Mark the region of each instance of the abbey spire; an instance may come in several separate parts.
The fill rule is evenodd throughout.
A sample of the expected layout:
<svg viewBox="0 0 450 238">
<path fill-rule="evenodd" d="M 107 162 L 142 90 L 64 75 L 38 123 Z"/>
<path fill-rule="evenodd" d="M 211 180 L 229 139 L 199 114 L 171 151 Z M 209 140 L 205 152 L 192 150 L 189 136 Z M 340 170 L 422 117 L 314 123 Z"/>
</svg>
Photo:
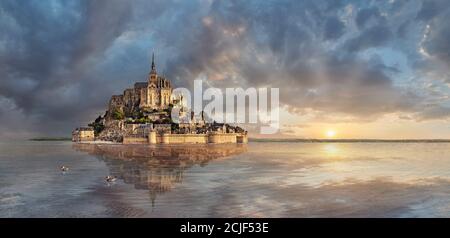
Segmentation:
<svg viewBox="0 0 450 238">
<path fill-rule="evenodd" d="M 154 52 L 152 55 L 152 59 L 151 70 L 150 74 L 158 74 L 156 72 L 156 68 L 154 58 Z"/>
</svg>

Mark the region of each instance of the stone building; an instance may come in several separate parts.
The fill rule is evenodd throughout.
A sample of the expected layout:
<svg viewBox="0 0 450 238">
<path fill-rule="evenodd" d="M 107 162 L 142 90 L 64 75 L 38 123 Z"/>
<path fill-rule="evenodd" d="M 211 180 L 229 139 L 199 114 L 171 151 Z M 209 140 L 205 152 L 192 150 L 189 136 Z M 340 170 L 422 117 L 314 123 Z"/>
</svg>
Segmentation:
<svg viewBox="0 0 450 238">
<path fill-rule="evenodd" d="M 153 54 L 152 61 L 151 69 L 146 83 L 138 83 L 140 90 L 139 94 L 140 102 L 139 107 L 145 109 L 164 109 L 168 107 L 171 102 L 171 97 L 172 91 L 171 82 L 163 76 L 159 76 L 157 73 Z"/>
<path fill-rule="evenodd" d="M 131 116 L 132 113 L 139 110 L 144 111 L 162 110 L 167 109 L 172 102 L 172 90 L 173 90 L 171 82 L 163 76 L 158 75 L 153 54 L 152 58 L 151 69 L 146 82 L 139 82 L 135 83 L 133 88 L 125 89 L 122 95 L 115 95 L 111 97 L 109 104 L 109 115 L 112 116 L 115 111 L 120 111 L 126 116 Z"/>
<path fill-rule="evenodd" d="M 247 143 L 247 133 L 242 128 L 231 126 L 226 124 L 210 123 L 203 110 L 199 115 L 195 115 L 190 109 L 183 106 L 183 95 L 171 97 L 173 89 L 170 81 L 157 73 L 153 54 L 149 75 L 146 82 L 139 82 L 135 83 L 133 88 L 128 88 L 120 95 L 113 95 L 109 102 L 108 108 L 104 116 L 99 116 L 94 122 L 89 124 L 95 129 L 95 136 L 93 129 L 76 129 L 73 133 L 73 141 L 84 141 L 91 140 L 121 142 L 125 144 L 150 144 L 211 143 Z M 171 109 L 173 106 L 179 110 L 180 119 L 180 123 L 176 123 L 172 120 Z"/>
<path fill-rule="evenodd" d="M 72 141 L 74 142 L 93 141 L 94 141 L 95 137 L 94 133 L 94 129 L 90 127 L 79 127 L 81 128 L 76 128 L 72 133 Z"/>
</svg>

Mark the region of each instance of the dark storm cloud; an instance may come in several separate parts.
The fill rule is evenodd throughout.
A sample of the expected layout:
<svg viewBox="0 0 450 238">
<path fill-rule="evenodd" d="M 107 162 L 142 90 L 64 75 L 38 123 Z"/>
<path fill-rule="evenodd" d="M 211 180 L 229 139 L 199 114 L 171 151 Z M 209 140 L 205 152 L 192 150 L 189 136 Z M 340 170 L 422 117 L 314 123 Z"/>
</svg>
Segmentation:
<svg viewBox="0 0 450 238">
<path fill-rule="evenodd" d="M 391 29 L 386 26 L 374 26 L 365 30 L 358 36 L 352 39 L 347 42 L 347 46 L 348 50 L 352 52 L 364 50 L 369 48 L 381 46 L 386 43 L 391 39 L 392 35 Z"/>
<path fill-rule="evenodd" d="M 428 31 L 426 33 L 426 38 L 422 44 L 425 50 L 429 55 L 438 59 L 450 65 L 450 46 L 449 42 L 450 36 L 450 24 L 446 24 L 446 22 L 450 16 L 450 5 L 448 1 L 435 0 L 433 1 L 424 1 L 420 10 L 417 16 L 417 18 L 425 22 L 429 27 Z"/>
<path fill-rule="evenodd" d="M 327 40 L 331 40 L 339 38 L 344 32 L 344 30 L 345 26 L 343 22 L 335 16 L 334 17 L 330 17 L 326 20 L 325 24 L 324 33 L 324 38 Z"/>
<path fill-rule="evenodd" d="M 7 14 L 2 14 L 1 39 L 0 73 L 1 75 L 0 96 L 9 99 L 9 104 L 14 105 L 8 109 L 2 104 L 2 117 L 12 114 L 22 114 L 22 125 L 33 123 L 39 124 L 34 130 L 45 130 L 52 127 L 57 130 L 63 128 L 65 123 L 71 124 L 80 119 L 80 114 L 89 113 L 93 106 L 104 105 L 108 94 L 112 93 L 94 79 L 102 75 L 93 75 L 88 72 L 93 69 L 92 61 L 101 56 L 123 29 L 128 21 L 131 11 L 124 1 L 68 1 L 54 2 L 30 1 L 25 5 L 16 1 L 1 1 L 0 10 Z"/>
<path fill-rule="evenodd" d="M 391 38 L 390 30 L 383 26 L 375 26 L 363 31 L 357 36 L 343 43 L 351 46 L 347 53 L 341 48 L 337 50 L 326 50 L 319 43 L 331 36 L 337 39 L 343 34 L 339 28 L 344 26 L 336 12 L 330 13 L 321 9 L 328 9 L 326 2 L 312 1 L 285 1 L 272 8 L 246 2 L 217 2 L 206 16 L 211 19 L 211 25 L 203 28 L 195 38 L 196 40 L 188 43 L 193 51 L 183 51 L 184 56 L 178 59 L 175 64 L 178 68 L 191 73 L 194 78 L 199 72 L 207 73 L 210 78 L 222 79 L 212 83 L 218 86 L 230 85 L 239 86 L 261 86 L 268 85 L 281 88 L 281 102 L 294 111 L 309 108 L 331 112 L 341 112 L 364 117 L 400 110 L 410 110 L 418 97 L 408 97 L 413 93 L 407 92 L 399 92 L 392 84 L 392 80 L 385 71 L 387 67 L 380 63 L 373 65 L 369 62 L 356 57 L 354 52 L 382 45 Z M 335 32 L 327 33 L 320 29 L 331 21 L 339 22 Z"/>
<path fill-rule="evenodd" d="M 19 130 L 48 133 L 61 134 L 68 133 L 73 127 L 86 123 L 104 110 L 110 95 L 119 93 L 134 82 L 145 80 L 148 69 L 148 57 L 151 50 L 156 50 L 158 70 L 171 78 L 177 86 L 190 86 L 195 78 L 205 75 L 212 86 L 229 87 L 254 87 L 267 86 L 280 87 L 281 103 L 295 113 L 309 107 L 318 111 L 343 113 L 364 118 L 391 112 L 413 110 L 420 99 L 414 93 L 397 88 L 394 83 L 392 65 L 386 65 L 382 60 L 375 62 L 360 56 L 365 50 L 391 46 L 399 29 L 393 27 L 403 23 L 403 33 L 412 28 L 411 19 L 401 19 L 393 24 L 387 16 L 392 15 L 404 7 L 404 1 L 396 1 L 390 6 L 359 1 L 184 1 L 175 4 L 171 1 L 29 1 L 25 4 L 17 1 L 0 1 L 0 117 L 2 121 L 0 132 Z M 429 23 L 435 30 L 423 45 L 428 52 L 443 61 L 448 60 L 448 46 L 444 40 L 448 33 L 448 24 L 442 24 L 447 16 L 443 6 L 449 5 L 442 1 L 425 1 L 415 20 Z"/>
<path fill-rule="evenodd" d="M 367 8 L 359 10 L 355 19 L 355 22 L 358 27 L 362 29 L 363 28 L 370 22 L 372 21 L 377 22 L 384 20 L 384 16 L 383 18 L 380 13 L 378 8 L 374 7 L 370 8 Z"/>
<path fill-rule="evenodd" d="M 429 103 L 425 104 L 422 111 L 416 113 L 416 120 L 428 120 L 439 119 L 450 120 L 450 114 L 448 99 L 447 100 L 448 90 L 448 86 L 450 82 L 450 74 L 448 69 L 450 65 L 450 47 L 449 43 L 450 35 L 450 26 L 447 22 L 450 16 L 450 2 L 443 0 L 427 0 L 422 2 L 416 16 L 416 24 L 422 25 L 421 38 L 418 48 L 423 57 L 415 62 L 415 66 L 419 75 L 431 81 L 435 85 L 427 88 L 428 92 L 430 96 Z M 434 87 L 440 83 L 447 84 L 447 90 L 441 90 Z M 436 98 L 444 98 L 443 102 L 436 102 Z"/>
<path fill-rule="evenodd" d="M 421 8 L 418 13 L 417 16 L 418 19 L 427 21 L 432 19 L 438 15 L 439 14 L 447 10 L 448 8 L 448 1 L 444 0 L 423 0 L 422 3 Z"/>
</svg>

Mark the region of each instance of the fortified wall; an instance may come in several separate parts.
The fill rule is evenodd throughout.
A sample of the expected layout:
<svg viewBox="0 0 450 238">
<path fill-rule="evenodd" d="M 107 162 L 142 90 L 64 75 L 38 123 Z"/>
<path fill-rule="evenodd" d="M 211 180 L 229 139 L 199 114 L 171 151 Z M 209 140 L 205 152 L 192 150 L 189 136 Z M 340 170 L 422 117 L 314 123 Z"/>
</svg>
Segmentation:
<svg viewBox="0 0 450 238">
<path fill-rule="evenodd" d="M 123 144 L 206 144 L 211 143 L 215 144 L 234 143 L 248 143 L 248 138 L 246 134 L 234 133 L 218 133 L 196 134 L 167 134 L 169 133 L 157 134 L 154 130 L 148 134 L 148 137 L 130 136 L 125 136 L 123 139 Z"/>
</svg>

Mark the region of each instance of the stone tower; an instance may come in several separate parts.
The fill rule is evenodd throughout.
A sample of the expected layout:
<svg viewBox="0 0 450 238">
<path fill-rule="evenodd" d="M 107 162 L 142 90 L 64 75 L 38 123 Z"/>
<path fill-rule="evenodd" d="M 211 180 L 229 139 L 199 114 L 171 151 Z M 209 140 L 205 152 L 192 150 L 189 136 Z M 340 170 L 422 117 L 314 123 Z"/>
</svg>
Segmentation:
<svg viewBox="0 0 450 238">
<path fill-rule="evenodd" d="M 156 68 L 154 60 L 154 54 L 153 52 L 152 57 L 151 70 L 149 74 L 148 82 L 149 86 L 152 82 L 156 87 L 157 79 L 157 75 L 158 77 L 156 70 Z"/>
<path fill-rule="evenodd" d="M 146 86 L 139 90 L 141 90 L 139 107 L 143 109 L 151 109 L 149 110 L 158 109 L 167 109 L 172 102 L 171 98 L 172 90 L 170 81 L 164 77 L 157 74 L 154 56 L 153 52 L 152 57 L 151 69 L 147 81 Z"/>
</svg>

